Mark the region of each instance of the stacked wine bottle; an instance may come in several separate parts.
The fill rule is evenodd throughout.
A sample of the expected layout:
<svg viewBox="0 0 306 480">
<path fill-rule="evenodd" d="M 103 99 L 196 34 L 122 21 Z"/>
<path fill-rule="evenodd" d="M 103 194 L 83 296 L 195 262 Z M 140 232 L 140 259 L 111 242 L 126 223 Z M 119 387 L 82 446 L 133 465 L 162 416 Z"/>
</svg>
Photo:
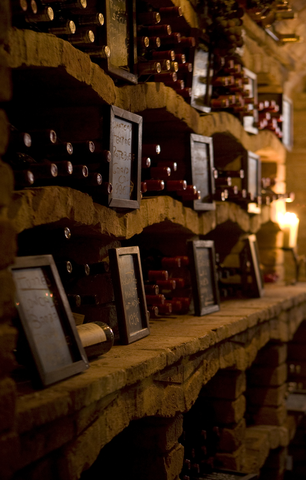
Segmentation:
<svg viewBox="0 0 306 480">
<path fill-rule="evenodd" d="M 250 90 L 249 88 L 250 80 L 245 73 L 243 64 L 239 56 L 231 57 L 220 57 L 215 54 L 214 69 L 214 75 L 212 80 L 213 90 L 211 101 L 211 107 L 213 111 L 224 110 L 234 115 L 243 123 L 244 116 L 254 117 L 253 124 L 257 118 L 257 111 L 258 107 L 257 100 L 254 96 L 250 96 Z"/>
<path fill-rule="evenodd" d="M 171 87 L 180 95 L 187 98 L 191 96 L 191 88 L 192 78 L 194 49 L 196 45 L 196 38 L 190 35 L 190 28 L 186 27 L 186 23 L 183 16 L 181 7 L 161 7 L 157 10 L 149 10 L 148 4 L 143 2 L 137 14 L 138 73 L 140 81 L 147 81 L 162 82 L 167 86 Z"/>
<path fill-rule="evenodd" d="M 68 186 L 90 194 L 98 203 L 104 203 L 106 195 L 112 191 L 111 183 L 103 180 L 104 173 L 107 174 L 109 162 L 111 161 L 111 155 L 109 151 L 103 149 L 100 141 L 92 140 L 72 143 L 68 141 L 63 141 L 59 139 L 54 129 L 35 130 L 21 131 L 12 126 L 10 134 L 10 142 L 6 153 L 3 158 L 13 169 L 15 181 L 15 189 L 49 185 Z"/>
</svg>

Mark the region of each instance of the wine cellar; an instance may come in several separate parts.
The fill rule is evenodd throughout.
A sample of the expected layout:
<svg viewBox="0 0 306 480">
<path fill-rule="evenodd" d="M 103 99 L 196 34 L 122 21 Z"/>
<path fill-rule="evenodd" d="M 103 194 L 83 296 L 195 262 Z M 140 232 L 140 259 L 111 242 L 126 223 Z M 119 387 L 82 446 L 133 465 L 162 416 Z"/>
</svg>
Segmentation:
<svg viewBox="0 0 306 480">
<path fill-rule="evenodd" d="M 4 480 L 87 480 L 132 478 L 136 480 L 304 480 L 306 473 L 306 300 L 305 143 L 304 124 L 306 115 L 303 31 L 306 27 L 305 8 L 302 1 L 210 0 L 2 0 L 0 7 L 0 278 L 0 478 Z"/>
</svg>

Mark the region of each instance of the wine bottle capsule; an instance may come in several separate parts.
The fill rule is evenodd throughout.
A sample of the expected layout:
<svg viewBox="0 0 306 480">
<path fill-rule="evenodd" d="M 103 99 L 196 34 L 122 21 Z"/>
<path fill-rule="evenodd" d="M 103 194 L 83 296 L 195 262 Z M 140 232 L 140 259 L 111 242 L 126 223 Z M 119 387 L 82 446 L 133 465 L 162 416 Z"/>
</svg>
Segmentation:
<svg viewBox="0 0 306 480">
<path fill-rule="evenodd" d="M 181 265 L 184 266 L 188 266 L 189 264 L 189 257 L 187 256 L 181 255 L 176 257 L 177 258 L 179 258 L 181 262 Z"/>
<path fill-rule="evenodd" d="M 143 34 L 148 36 L 148 37 L 152 36 L 169 35 L 172 33 L 171 25 L 167 24 L 162 24 L 164 25 L 157 24 L 159 25 L 153 25 L 142 27 L 140 27 L 140 32 Z"/>
<path fill-rule="evenodd" d="M 173 277 L 172 280 L 174 280 L 176 283 L 177 288 L 184 288 L 185 286 L 185 282 L 184 278 L 180 278 L 179 276 L 179 278 Z"/>
<path fill-rule="evenodd" d="M 182 311 L 183 307 L 182 302 L 179 300 L 167 300 L 167 303 L 170 303 L 172 307 L 172 312 L 175 313 L 180 313 Z"/>
<path fill-rule="evenodd" d="M 160 191 L 164 190 L 165 186 L 165 184 L 164 180 L 156 179 L 149 179 L 145 181 L 145 185 L 146 191 Z M 142 192 L 144 193 L 143 189 Z"/>
<path fill-rule="evenodd" d="M 49 22 L 53 21 L 55 16 L 53 8 L 50 6 L 46 6 L 41 9 L 36 12 L 38 13 L 26 13 L 25 17 L 24 18 L 25 22 L 30 23 L 40 23 Z"/>
<path fill-rule="evenodd" d="M 81 305 L 81 299 L 80 295 L 74 294 L 67 294 L 67 296 L 69 303 L 72 309 L 73 308 L 79 308 Z"/>
<path fill-rule="evenodd" d="M 160 294 L 156 295 L 146 295 L 146 300 L 148 305 L 156 305 L 160 306 L 164 304 L 165 302 L 165 297 L 163 294 Z"/>
<path fill-rule="evenodd" d="M 151 178 L 160 179 L 169 179 L 167 178 L 171 176 L 171 168 L 167 167 L 152 167 L 151 166 L 150 171 Z"/>
<path fill-rule="evenodd" d="M 138 48 L 143 48 L 147 49 L 149 47 L 150 43 L 149 37 L 147 36 L 143 36 L 141 37 L 137 37 L 137 44 Z"/>
<path fill-rule="evenodd" d="M 168 35 L 160 35 L 160 44 L 161 48 L 171 45 L 179 45 L 181 41 L 181 35 L 179 32 L 175 32 Z"/>
<path fill-rule="evenodd" d="M 192 95 L 192 89 L 189 87 L 184 87 L 186 88 L 176 90 L 176 93 L 180 95 L 184 98 L 190 98 Z"/>
<path fill-rule="evenodd" d="M 168 280 L 169 276 L 169 274 L 167 270 L 149 270 L 148 273 L 148 279 L 151 281 L 164 280 Z"/>
<path fill-rule="evenodd" d="M 103 26 L 105 21 L 104 16 L 102 13 L 98 12 L 97 13 L 90 15 L 80 15 L 76 17 L 76 22 L 78 26 L 91 26 L 89 25 Z"/>
<path fill-rule="evenodd" d="M 150 315 L 150 318 L 158 318 L 159 314 L 159 309 L 157 305 L 148 305 L 147 308 Z"/>
<path fill-rule="evenodd" d="M 151 54 L 152 58 L 157 60 L 158 59 L 166 59 L 172 61 L 176 60 L 176 55 L 174 50 L 158 51 L 154 50 L 156 51 L 152 51 Z"/>
<path fill-rule="evenodd" d="M 17 189 L 22 188 L 29 187 L 33 185 L 35 180 L 34 173 L 29 170 L 22 170 L 18 171 L 14 171 L 14 188 Z"/>
<path fill-rule="evenodd" d="M 181 261 L 180 257 L 163 257 L 161 261 L 162 267 L 165 268 L 181 267 Z"/>
<path fill-rule="evenodd" d="M 173 20 L 182 16 L 183 16 L 182 8 L 180 6 L 178 7 L 160 7 L 159 10 L 161 17 L 161 22 L 164 20 L 169 19 L 169 18 Z"/>
<path fill-rule="evenodd" d="M 142 168 L 150 168 L 151 166 L 151 158 L 149 157 L 142 157 Z"/>
<path fill-rule="evenodd" d="M 187 181 L 185 180 L 168 180 L 166 183 L 166 190 L 169 191 L 179 191 L 186 190 L 187 186 Z"/>
<path fill-rule="evenodd" d="M 169 167 L 171 170 L 171 172 L 176 172 L 177 170 L 177 162 L 164 160 L 159 160 L 156 162 L 156 166 L 159 167 Z M 184 182 L 184 180 L 180 180 L 177 182 Z M 172 182 L 175 182 L 171 180 L 171 184 L 169 185 L 172 185 Z M 168 179 L 168 181 L 167 184 L 169 181 Z"/>
<path fill-rule="evenodd" d="M 57 140 L 57 135 L 55 130 L 51 129 L 47 129 L 43 130 L 30 130 L 30 132 L 34 148 L 36 145 L 42 146 L 50 144 L 56 144 Z"/>
<path fill-rule="evenodd" d="M 175 62 L 176 60 L 179 64 L 183 64 L 186 63 L 186 55 L 182 53 L 175 53 Z"/>
<path fill-rule="evenodd" d="M 97 45 L 93 45 L 89 46 L 85 45 L 81 49 L 91 57 L 99 59 L 99 58 L 104 59 L 110 58 L 111 54 L 111 52 L 110 48 L 106 45 L 101 45 L 103 46 Z"/>
<path fill-rule="evenodd" d="M 162 68 L 160 62 L 152 62 L 154 63 L 148 62 L 142 62 L 144 63 L 139 63 L 137 64 L 137 68 L 139 76 L 145 75 L 158 74 L 162 71 Z"/>
<path fill-rule="evenodd" d="M 148 36 L 149 40 L 149 44 L 150 48 L 160 48 L 161 44 L 161 41 L 159 36 Z"/>
<path fill-rule="evenodd" d="M 171 72 L 163 72 L 157 75 L 154 75 L 154 81 L 157 82 L 161 82 L 165 83 L 165 85 L 172 84 L 177 81 L 177 76 L 176 72 Z"/>
<path fill-rule="evenodd" d="M 152 284 L 144 284 L 145 292 L 148 295 L 159 295 L 159 286 L 156 284 L 150 285 Z"/>
<path fill-rule="evenodd" d="M 19 149 L 17 148 L 25 149 L 30 148 L 32 144 L 32 138 L 30 134 L 26 132 L 21 132 L 15 129 L 10 131 L 10 135 L 9 139 L 10 143 L 9 147 L 11 147 L 14 149 Z"/>
<path fill-rule="evenodd" d="M 158 305 L 159 313 L 159 314 L 163 315 L 167 315 L 172 313 L 172 303 L 167 301 L 164 304 L 160 305 Z"/>
<path fill-rule="evenodd" d="M 146 12 L 141 12 L 137 14 L 137 22 L 138 24 L 147 25 L 152 25 L 159 24 L 161 20 L 161 17 L 159 12 L 153 11 L 150 11 Z"/>
<path fill-rule="evenodd" d="M 67 21 L 63 23 L 53 27 L 48 28 L 48 32 L 53 34 L 57 36 L 68 36 L 75 34 L 76 30 L 76 26 L 73 20 L 67 20 Z"/>
<path fill-rule="evenodd" d="M 145 144 L 145 142 L 142 146 L 142 154 L 145 156 L 152 156 L 159 155 L 161 151 L 161 148 L 159 144 Z"/>
<path fill-rule="evenodd" d="M 157 280 L 158 286 L 159 286 L 161 290 L 166 289 L 175 290 L 177 285 L 175 279 L 171 279 L 173 278 L 166 280 Z"/>
<path fill-rule="evenodd" d="M 95 35 L 94 33 L 91 29 L 87 29 L 83 31 L 78 31 L 81 29 L 78 29 L 76 33 L 68 37 L 68 41 L 74 45 L 80 46 L 84 45 L 93 44 L 95 40 Z"/>
</svg>

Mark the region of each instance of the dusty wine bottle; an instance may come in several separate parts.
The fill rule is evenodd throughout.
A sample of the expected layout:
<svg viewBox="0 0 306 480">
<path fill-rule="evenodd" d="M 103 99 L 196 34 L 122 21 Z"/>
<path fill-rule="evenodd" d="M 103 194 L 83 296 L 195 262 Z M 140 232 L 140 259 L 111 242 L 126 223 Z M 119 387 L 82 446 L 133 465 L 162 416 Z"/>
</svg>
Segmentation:
<svg viewBox="0 0 306 480">
<path fill-rule="evenodd" d="M 150 11 L 146 12 L 142 12 L 137 14 L 137 20 L 138 24 L 147 25 L 152 25 L 159 24 L 161 20 L 161 17 L 159 12 L 153 11 Z"/>
<path fill-rule="evenodd" d="M 41 146 L 52 144 L 56 144 L 57 142 L 57 134 L 55 130 L 51 129 L 46 129 L 42 130 L 29 130 L 30 136 L 31 134 L 32 142 L 34 147 L 38 145 Z"/>
<path fill-rule="evenodd" d="M 68 37 L 68 41 L 73 45 L 80 46 L 85 45 L 85 46 L 93 44 L 95 40 L 95 36 L 94 32 L 90 29 L 86 28 L 85 29 L 81 28 L 79 28 L 75 34 L 71 35 Z"/>
<path fill-rule="evenodd" d="M 23 170 L 19 171 L 14 171 L 14 189 L 17 190 L 22 188 L 29 187 L 33 185 L 35 180 L 34 174 L 29 170 Z"/>
<path fill-rule="evenodd" d="M 90 15 L 80 15 L 75 18 L 76 24 L 80 26 L 88 26 L 92 25 L 99 26 L 103 26 L 105 21 L 104 16 L 102 13 L 98 12 L 97 13 Z"/>
<path fill-rule="evenodd" d="M 97 321 L 83 324 L 76 327 L 82 344 L 86 353 L 88 358 L 90 358 L 102 355 L 108 352 L 112 347 L 114 343 L 114 334 L 112 329 L 107 324 L 102 322 Z"/>
<path fill-rule="evenodd" d="M 53 34 L 56 36 L 65 36 L 63 37 L 69 36 L 75 34 L 76 30 L 76 26 L 74 21 L 69 19 L 67 20 L 62 22 L 58 22 L 58 24 L 49 28 L 48 27 L 48 32 Z"/>
</svg>

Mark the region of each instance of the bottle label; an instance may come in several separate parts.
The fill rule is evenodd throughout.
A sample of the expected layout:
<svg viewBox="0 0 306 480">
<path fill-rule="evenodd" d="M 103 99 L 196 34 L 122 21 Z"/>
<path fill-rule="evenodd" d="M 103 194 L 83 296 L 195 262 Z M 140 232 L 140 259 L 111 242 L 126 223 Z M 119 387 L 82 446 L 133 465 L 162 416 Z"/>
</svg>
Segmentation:
<svg viewBox="0 0 306 480">
<path fill-rule="evenodd" d="M 83 347 L 86 347 L 107 341 L 107 338 L 105 333 L 103 329 L 98 325 L 94 323 L 87 323 L 89 324 L 85 324 L 78 326 L 77 327 L 77 328 Z"/>
</svg>

